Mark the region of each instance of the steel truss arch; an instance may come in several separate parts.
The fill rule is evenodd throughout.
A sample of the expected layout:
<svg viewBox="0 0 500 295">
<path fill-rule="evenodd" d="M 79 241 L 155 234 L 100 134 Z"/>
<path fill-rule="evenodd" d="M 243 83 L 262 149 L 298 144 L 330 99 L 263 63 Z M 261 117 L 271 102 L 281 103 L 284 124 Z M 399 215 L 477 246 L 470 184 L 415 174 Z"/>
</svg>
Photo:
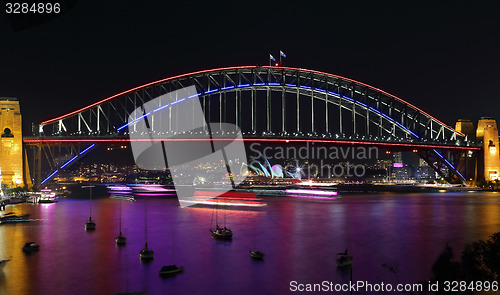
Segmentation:
<svg viewBox="0 0 500 295">
<path fill-rule="evenodd" d="M 242 66 L 201 71 L 168 78 L 143 85 L 120 93 L 65 115 L 39 123 L 39 136 L 43 138 L 100 137 L 127 137 L 127 128 L 122 128 L 133 110 L 156 97 L 192 85 L 196 86 L 199 101 L 203 108 L 207 122 L 231 122 L 240 127 L 245 137 L 304 137 L 328 139 L 360 139 L 368 141 L 431 143 L 446 145 L 468 145 L 463 134 L 448 126 L 417 107 L 397 97 L 372 86 L 343 77 L 311 70 L 285 67 L 255 66 Z M 169 132 L 175 132 L 173 122 L 168 122 Z M 169 118 L 157 118 L 160 122 Z M 197 136 L 193 134 L 185 136 Z"/>
</svg>

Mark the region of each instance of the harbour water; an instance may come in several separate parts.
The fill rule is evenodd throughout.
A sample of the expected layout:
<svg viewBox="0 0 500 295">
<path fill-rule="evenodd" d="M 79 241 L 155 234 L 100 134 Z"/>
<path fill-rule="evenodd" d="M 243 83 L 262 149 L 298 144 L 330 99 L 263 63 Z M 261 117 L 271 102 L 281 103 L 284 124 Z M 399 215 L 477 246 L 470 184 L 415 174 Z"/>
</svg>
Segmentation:
<svg viewBox="0 0 500 295">
<path fill-rule="evenodd" d="M 21 204 L 7 207 L 5 212 L 29 213 L 33 219 L 42 219 L 26 223 L 0 225 L 0 259 L 11 259 L 0 273 L 0 294 L 16 295 L 49 294 L 114 294 L 127 291 L 145 291 L 149 294 L 290 294 L 290 282 L 309 283 L 320 283 L 325 280 L 340 283 L 349 281 L 350 272 L 337 269 L 335 260 L 337 252 L 343 252 L 347 247 L 354 258 L 352 272 L 353 280 L 364 280 L 375 283 L 397 283 L 394 275 L 381 265 L 386 263 L 398 266 L 398 279 L 404 283 L 414 283 L 430 279 L 432 265 L 447 243 L 452 247 L 457 260 L 465 243 L 480 239 L 487 239 L 492 233 L 500 231 L 500 194 L 482 192 L 458 193 L 346 195 L 339 199 L 313 199 L 289 197 L 270 197 L 265 199 L 267 207 L 219 210 L 219 224 L 225 222 L 234 232 L 233 241 L 225 242 L 212 239 L 209 232 L 210 225 L 215 226 L 213 210 L 209 208 L 179 208 L 176 197 L 152 198 L 143 197 L 135 202 L 105 198 L 92 200 L 92 219 L 98 224 L 94 232 L 85 232 L 84 225 L 89 216 L 89 199 L 65 199 L 55 204 Z M 155 251 L 155 259 L 146 265 L 139 260 L 139 252 L 144 246 L 144 205 L 148 214 L 148 247 Z M 185 267 L 184 272 L 166 279 L 160 278 L 158 272 L 162 266 L 174 263 Z M 127 238 L 127 246 L 117 247 L 114 238 L 119 234 L 120 207 L 123 214 L 122 229 Z M 35 241 L 40 244 L 40 251 L 29 255 L 22 252 L 21 247 L 27 241 Z M 263 261 L 252 261 L 249 256 L 249 250 L 255 247 L 266 253 Z"/>
</svg>

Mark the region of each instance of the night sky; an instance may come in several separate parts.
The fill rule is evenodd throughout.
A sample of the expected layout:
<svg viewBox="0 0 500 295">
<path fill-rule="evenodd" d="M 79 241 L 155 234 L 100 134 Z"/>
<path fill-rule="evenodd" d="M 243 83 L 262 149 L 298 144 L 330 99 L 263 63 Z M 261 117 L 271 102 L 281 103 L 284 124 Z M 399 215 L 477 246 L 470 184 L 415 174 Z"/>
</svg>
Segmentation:
<svg viewBox="0 0 500 295">
<path fill-rule="evenodd" d="M 81 1 L 63 15 L 37 26 L 17 31 L 5 12 L 5 1 L 1 1 L 0 26 L 0 96 L 18 97 L 21 102 L 25 131 L 30 129 L 30 125 L 68 112 L 141 84 L 174 75 L 192 71 L 226 66 L 268 64 L 269 52 L 278 58 L 280 48 L 288 55 L 283 65 L 319 70 L 358 80 L 399 96 L 451 125 L 459 118 L 477 119 L 482 116 L 492 116 L 500 120 L 500 97 L 498 89 L 500 82 L 500 4 L 478 4 L 471 1 L 442 4 L 435 1 L 401 1 L 394 3 L 375 1 L 301 1 L 267 2 L 245 1 L 163 1 L 118 0 L 114 1 Z"/>
</svg>

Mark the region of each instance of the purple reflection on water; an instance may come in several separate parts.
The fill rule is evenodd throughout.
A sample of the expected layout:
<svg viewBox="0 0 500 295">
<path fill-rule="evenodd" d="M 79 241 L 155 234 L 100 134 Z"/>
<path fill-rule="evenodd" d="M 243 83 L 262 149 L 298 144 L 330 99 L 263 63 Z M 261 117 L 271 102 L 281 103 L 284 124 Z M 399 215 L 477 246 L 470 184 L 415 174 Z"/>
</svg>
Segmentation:
<svg viewBox="0 0 500 295">
<path fill-rule="evenodd" d="M 289 194 L 301 194 L 314 195 L 318 195 L 333 196 L 337 195 L 337 192 L 335 191 L 318 190 L 300 189 L 286 189 L 286 193 Z"/>
</svg>

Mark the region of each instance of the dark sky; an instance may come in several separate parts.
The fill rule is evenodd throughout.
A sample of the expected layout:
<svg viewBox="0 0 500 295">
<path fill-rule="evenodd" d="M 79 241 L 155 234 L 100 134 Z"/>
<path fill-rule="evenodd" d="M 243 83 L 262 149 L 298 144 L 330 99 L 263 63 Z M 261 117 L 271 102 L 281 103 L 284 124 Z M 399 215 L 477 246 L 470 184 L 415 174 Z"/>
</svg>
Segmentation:
<svg viewBox="0 0 500 295">
<path fill-rule="evenodd" d="M 18 97 L 21 103 L 25 127 L 70 111 L 141 84 L 162 78 L 191 71 L 225 66 L 267 64 L 269 52 L 277 57 L 281 48 L 288 56 L 285 65 L 319 70 L 355 79 L 392 93 L 414 104 L 447 123 L 452 124 L 459 118 L 477 119 L 487 115 L 500 119 L 500 97 L 497 92 L 500 81 L 500 5 L 457 1 L 446 4 L 435 1 L 401 1 L 394 3 L 379 1 L 286 1 L 282 2 L 230 1 L 172 1 L 117 0 L 113 1 L 82 1 L 62 16 L 32 28 L 14 32 L 5 11 L 5 1 L 1 1 L 0 26 L 0 96 Z"/>
</svg>

